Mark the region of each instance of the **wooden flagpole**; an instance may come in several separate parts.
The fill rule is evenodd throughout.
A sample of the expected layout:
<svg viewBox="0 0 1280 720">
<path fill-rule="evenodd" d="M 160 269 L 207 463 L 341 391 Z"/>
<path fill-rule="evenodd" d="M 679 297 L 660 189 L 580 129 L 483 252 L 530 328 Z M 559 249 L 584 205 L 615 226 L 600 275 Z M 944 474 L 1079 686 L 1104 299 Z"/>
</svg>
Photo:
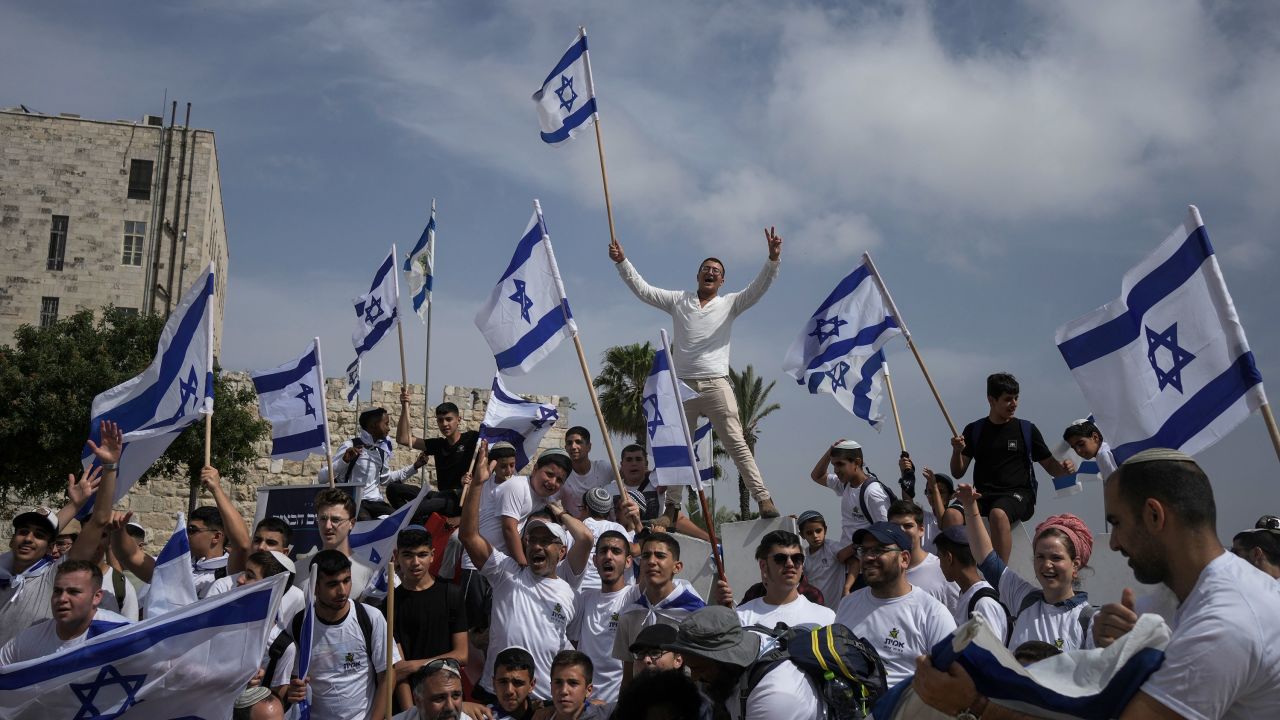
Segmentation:
<svg viewBox="0 0 1280 720">
<path fill-rule="evenodd" d="M 429 288 L 427 292 L 427 307 L 425 337 L 426 341 L 424 364 L 424 393 L 423 436 L 426 436 L 428 423 L 432 417 L 429 377 L 431 344 L 431 328 L 433 303 L 432 299 L 433 290 Z M 433 233 L 428 245 L 427 252 L 431 259 L 430 269 L 432 280 L 435 274 L 435 238 Z M 433 197 L 431 205 L 431 219 L 434 220 L 436 212 L 436 201 Z M 426 464 L 422 469 L 422 482 L 425 486 L 427 473 Z"/>
<path fill-rule="evenodd" d="M 886 390 L 890 401 L 892 413 L 901 451 L 906 453 L 905 441 L 895 396 L 890 376 L 889 368 L 887 361 L 883 365 Z"/>
<path fill-rule="evenodd" d="M 1274 448 L 1277 454 L 1278 459 L 1280 459 L 1280 431 L 1277 427 L 1276 421 L 1268 404 L 1263 403 L 1260 408 Z"/>
<path fill-rule="evenodd" d="M 601 172 L 610 240 L 611 244 L 616 242 L 616 236 L 606 169 L 605 152 L 603 147 L 600 116 L 597 103 L 597 110 L 593 115 L 595 135 Z M 596 100 L 593 75 L 588 51 L 583 54 L 589 92 L 591 99 Z M 586 34 L 585 26 L 580 26 L 580 37 L 585 38 Z M 606 430 L 606 438 L 608 434 Z"/>
<path fill-rule="evenodd" d="M 212 412 L 205 414 L 204 441 L 204 466 L 211 466 L 211 434 Z"/>
</svg>

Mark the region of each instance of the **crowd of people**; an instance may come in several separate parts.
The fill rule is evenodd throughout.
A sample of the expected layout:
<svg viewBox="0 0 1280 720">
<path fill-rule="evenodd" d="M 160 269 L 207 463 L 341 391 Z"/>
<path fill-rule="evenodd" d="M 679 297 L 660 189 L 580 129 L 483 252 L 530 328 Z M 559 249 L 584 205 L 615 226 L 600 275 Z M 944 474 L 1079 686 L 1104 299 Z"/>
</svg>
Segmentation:
<svg viewBox="0 0 1280 720">
<path fill-rule="evenodd" d="M 206 598 L 283 573 L 292 576 L 256 673 L 234 704 L 236 718 L 284 718 L 305 698 L 317 720 L 384 717 L 389 693 L 396 717 L 414 720 L 472 719 L 713 718 L 778 720 L 865 716 L 876 694 L 907 680 L 926 704 L 957 718 L 1027 717 L 984 695 L 962 667 L 935 668 L 929 653 L 976 614 L 1027 665 L 1064 652 L 1108 647 L 1132 629 L 1143 609 L 1131 593 L 1097 606 L 1080 587 L 1095 542 L 1088 526 L 1073 514 L 1051 516 L 1034 526 L 1032 578 L 1008 566 L 1014 526 L 1031 521 L 1036 509 L 1035 464 L 1057 476 L 1075 469 L 1052 456 L 1037 426 L 1016 416 L 1020 388 L 1013 376 L 998 372 L 987 381 L 988 414 L 951 439 L 950 475 L 921 468 L 925 486 L 917 494 L 915 462 L 903 452 L 895 488 L 871 471 L 859 443 L 842 438 L 823 450 L 809 477 L 840 497 L 839 518 L 810 509 L 795 516 L 795 529 L 766 532 L 754 549 L 760 582 L 736 590 L 721 576 L 705 598 L 681 575 L 681 536 L 708 537 L 681 509 L 679 489 L 651 485 L 644 447 L 623 448 L 619 488 L 608 463 L 591 458 L 591 433 L 581 426 L 568 429 L 564 448 L 546 449 L 520 474 L 512 444 L 482 442 L 448 402 L 435 408 L 439 438 L 413 437 L 405 394 L 393 441 L 421 452 L 411 466 L 392 468 L 391 416 L 381 408 L 361 413 L 359 434 L 338 448 L 331 473 L 359 486 L 356 498 L 338 489 L 321 490 L 313 500 L 320 547 L 295 554 L 291 524 L 269 516 L 250 528 L 210 466 L 200 476 L 214 503 L 191 512 L 186 529 L 198 597 Z M 1229 550 L 1219 543 L 1212 486 L 1194 459 L 1173 450 L 1145 450 L 1116 467 L 1097 426 L 1082 420 L 1064 430 L 1064 442 L 1103 468 L 1111 547 L 1127 556 L 1138 582 L 1165 585 L 1179 601 L 1164 662 L 1133 695 L 1124 718 L 1280 718 L 1280 521 L 1271 515 L 1235 537 Z M 104 422 L 94 470 L 68 480 L 67 505 L 56 512 L 37 507 L 14 515 L 10 552 L 0 558 L 0 667 L 63 652 L 143 618 L 150 597 L 165 593 L 141 527 L 110 505 L 122 441 L 118 428 Z M 731 392 L 720 387 L 728 363 L 728 325 L 763 294 L 776 272 L 782 239 L 768 231 L 769 261 L 744 293 L 719 296 L 725 265 L 712 257 L 701 263 L 697 292 L 662 291 L 646 285 L 615 242 L 609 253 L 633 293 L 676 318 L 676 344 L 703 399 L 690 413 L 710 415 L 767 520 L 779 513 L 749 452 L 737 452 L 742 436 Z M 349 537 L 357 519 L 385 516 L 418 496 L 413 472 L 431 462 L 437 481 L 397 540 L 390 598 L 376 590 L 377 568 L 352 553 Z M 811 672 L 798 639 L 842 666 L 860 660 L 861 697 L 838 676 Z M 298 673 L 305 588 L 314 583 L 315 624 L 308 671 Z M 96 496 L 86 520 L 72 520 Z M 973 483 L 958 482 L 972 467 Z"/>
</svg>

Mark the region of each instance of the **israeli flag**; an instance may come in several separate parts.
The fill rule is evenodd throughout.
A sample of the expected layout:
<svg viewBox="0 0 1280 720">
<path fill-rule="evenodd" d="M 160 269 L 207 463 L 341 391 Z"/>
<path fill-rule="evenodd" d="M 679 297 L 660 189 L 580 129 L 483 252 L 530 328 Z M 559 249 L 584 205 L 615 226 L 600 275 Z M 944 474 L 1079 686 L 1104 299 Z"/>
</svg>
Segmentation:
<svg viewBox="0 0 1280 720">
<path fill-rule="evenodd" d="M 537 107 L 543 142 L 553 145 L 559 145 L 570 139 L 582 127 L 590 125 L 594 120 L 597 110 L 590 66 L 585 29 L 580 27 L 578 36 L 543 82 L 541 88 L 531 96 Z"/>
<path fill-rule="evenodd" d="M 73 649 L 0 668 L 0 716 L 9 720 L 47 720 L 51 718 L 116 718 L 144 720 L 159 718 L 193 718 L 196 711 L 212 717 L 228 717 L 233 703 L 260 666 L 266 641 L 286 586 L 287 574 L 281 574 L 187 606 L 183 609 L 104 633 Z"/>
<path fill-rule="evenodd" d="M 145 597 L 143 617 L 151 618 L 186 607 L 197 601 L 197 595 L 185 514 L 177 513 L 177 527 L 156 558 L 151 580 Z"/>
<path fill-rule="evenodd" d="M 353 301 L 357 322 L 351 338 L 357 356 L 347 368 L 348 389 L 347 400 L 351 404 L 357 400 L 360 387 L 360 365 L 363 355 L 374 348 L 398 322 L 398 301 L 399 297 L 398 274 L 396 270 L 396 248 L 393 243 L 390 252 L 378 268 L 368 292 Z"/>
<path fill-rule="evenodd" d="M 485 304 L 476 315 L 475 322 L 493 352 L 499 372 L 510 375 L 526 374 L 543 358 L 554 350 L 563 339 L 578 333 L 564 291 L 539 203 L 535 199 L 535 211 L 516 249 L 512 259 Z"/>
<path fill-rule="evenodd" d="M 412 281 L 412 304 L 414 311 L 425 322 L 425 312 L 431 299 L 434 269 L 434 251 L 436 227 L 436 216 L 435 203 L 433 199 L 430 219 L 417 242 L 405 259 L 403 268 L 404 272 L 409 273 Z"/>
<path fill-rule="evenodd" d="M 810 317 L 787 352 L 782 369 L 812 394 L 821 392 L 831 394 L 842 407 L 879 430 L 885 417 L 879 410 L 884 379 L 885 358 L 881 349 L 889 339 L 903 334 L 892 301 L 883 290 L 871 264 L 869 255 L 864 253 L 860 264 L 844 277 Z"/>
<path fill-rule="evenodd" d="M 701 475 L 691 462 L 691 454 L 684 427 L 684 402 L 698 397 L 697 393 L 676 378 L 669 361 L 668 351 L 664 348 L 656 352 L 651 370 L 643 389 L 642 406 L 645 414 L 648 439 L 646 449 L 653 484 L 662 487 L 681 485 L 701 486 Z M 678 386 L 680 395 L 675 395 Z"/>
<path fill-rule="evenodd" d="M 114 501 L 119 501 L 187 426 L 213 411 L 213 353 L 212 314 L 215 284 L 213 268 L 211 263 L 184 295 L 164 325 L 153 361 L 141 374 L 96 396 L 91 407 L 90 438 L 101 444 L 100 425 L 103 420 L 116 421 L 123 436 Z M 86 446 L 82 454 L 82 464 L 87 469 L 97 462 Z M 95 503 L 91 501 L 84 505 L 80 517 L 87 518 Z"/>
<path fill-rule="evenodd" d="M 1086 460 L 1078 455 L 1064 439 L 1053 449 L 1053 457 L 1072 461 L 1076 468 L 1076 472 L 1053 479 L 1057 497 L 1065 497 L 1084 491 L 1083 482 L 1090 481 L 1098 481 L 1102 479 L 1099 464 L 1096 460 Z"/>
<path fill-rule="evenodd" d="M 325 387 L 320 354 L 319 338 L 314 338 L 310 347 L 299 357 L 273 369 L 249 373 L 259 397 L 260 415 L 272 424 L 272 458 L 302 460 L 312 454 L 329 456 L 329 443 L 325 402 Z"/>
<path fill-rule="evenodd" d="M 525 467 L 536 453 L 542 439 L 560 416 L 554 405 L 544 404 L 529 400 L 510 392 L 502 383 L 500 375 L 495 375 L 490 396 L 479 431 L 479 438 L 491 443 L 501 441 L 511 442 L 515 447 L 517 471 Z"/>
<path fill-rule="evenodd" d="M 386 586 L 385 571 L 388 559 L 394 554 L 398 533 L 410 525 L 419 505 L 429 490 L 429 484 L 424 484 L 416 497 L 391 514 L 383 518 L 360 521 L 355 524 L 349 536 L 350 556 L 353 560 L 363 560 L 375 568 L 382 568 L 373 577 L 366 588 L 352 588 L 352 598 L 385 596 Z"/>
<path fill-rule="evenodd" d="M 702 417 L 696 430 L 693 435 L 694 450 L 700 479 L 703 483 L 712 482 L 715 474 L 713 456 L 713 442 L 712 425 L 708 418 Z"/>
<path fill-rule="evenodd" d="M 1154 447 L 1174 448 L 1193 455 L 1213 445 L 1266 401 L 1261 378 L 1196 206 L 1189 206 L 1189 217 L 1151 254 L 1123 276 L 1120 298 L 1056 330 L 1056 341 L 1101 430 L 1107 435 L 1116 464 L 1142 450 Z"/>
</svg>

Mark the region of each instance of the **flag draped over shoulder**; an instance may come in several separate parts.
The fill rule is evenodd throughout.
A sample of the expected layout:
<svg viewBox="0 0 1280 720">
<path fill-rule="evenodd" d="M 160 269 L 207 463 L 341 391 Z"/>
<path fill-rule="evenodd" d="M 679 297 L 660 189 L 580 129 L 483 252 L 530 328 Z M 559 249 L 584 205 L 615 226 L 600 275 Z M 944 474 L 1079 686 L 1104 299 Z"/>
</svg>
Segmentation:
<svg viewBox="0 0 1280 720">
<path fill-rule="evenodd" d="M 883 383 L 885 358 L 882 349 L 887 341 L 903 333 L 865 253 L 861 263 L 845 276 L 807 321 L 787 353 L 782 369 L 812 394 L 827 393 L 852 414 L 867 421 L 878 430 L 884 418 L 879 408 Z"/>
<path fill-rule="evenodd" d="M 175 531 L 156 557 L 152 578 L 144 602 L 144 617 L 150 618 L 189 606 L 197 600 L 197 596 L 185 514 L 178 513 Z"/>
<path fill-rule="evenodd" d="M 510 375 L 524 375 L 557 347 L 562 340 L 578 332 L 566 298 L 540 208 L 535 200 L 535 210 L 510 262 L 485 304 L 476 315 L 475 322 L 493 352 L 499 372 Z"/>
<path fill-rule="evenodd" d="M 436 212 L 433 200 L 430 219 L 414 247 L 406 257 L 403 268 L 404 272 L 409 273 L 412 281 L 411 295 L 413 309 L 420 319 L 425 321 L 425 312 L 431 300 L 435 260 L 434 256 L 436 227 Z"/>
<path fill-rule="evenodd" d="M 1197 208 L 1190 206 L 1188 218 L 1156 250 L 1123 276 L 1120 298 L 1056 330 L 1057 346 L 1081 389 L 1100 429 L 1105 433 L 1117 464 L 1147 447 L 1168 447 L 1194 454 L 1211 446 L 1266 402 L 1262 381 Z"/>
<path fill-rule="evenodd" d="M 517 471 L 525 467 L 536 453 L 541 440 L 560 416 L 555 406 L 526 399 L 509 391 L 502 383 L 500 375 L 495 375 L 492 385 L 492 390 L 479 431 L 479 439 L 492 443 L 500 441 L 510 442 L 515 447 Z"/>
<path fill-rule="evenodd" d="M 347 368 L 348 388 L 347 400 L 352 403 L 357 399 L 360 387 L 360 365 L 363 355 L 374 348 L 399 321 L 398 309 L 399 289 L 396 269 L 396 248 L 393 243 L 389 254 L 383 261 L 376 272 L 368 292 L 355 300 L 354 307 L 357 322 L 352 337 L 356 357 Z"/>
<path fill-rule="evenodd" d="M 351 597 L 358 598 L 371 591 L 376 595 L 380 592 L 385 595 L 386 587 L 385 568 L 389 557 L 394 553 L 398 533 L 409 526 L 418 507 L 429 488 L 425 483 L 415 498 L 386 517 L 356 522 L 348 538 L 351 558 L 363 560 L 376 568 L 381 568 L 380 573 L 375 573 L 368 588 L 352 588 Z"/>
<path fill-rule="evenodd" d="M 582 127 L 588 126 L 593 122 L 597 108 L 589 60 L 585 30 L 580 29 L 578 36 L 546 78 L 538 91 L 533 94 L 532 98 L 537 108 L 543 142 L 553 145 L 559 145 L 570 139 Z"/>
<path fill-rule="evenodd" d="M 312 454 L 329 455 L 325 400 L 325 388 L 320 357 L 318 337 L 301 356 L 276 368 L 250 373 L 259 398 L 260 415 L 272 424 L 272 458 L 302 460 Z"/>
<path fill-rule="evenodd" d="M 141 374 L 96 396 L 91 407 L 90 438 L 101 444 L 100 425 L 105 419 L 117 423 L 123 436 L 114 502 L 120 500 L 187 426 L 214 410 L 213 346 L 212 315 L 215 284 L 214 267 L 210 264 L 184 295 L 164 325 L 153 361 Z M 86 469 L 97 462 L 87 445 L 82 454 L 82 464 Z M 92 510 L 93 502 L 87 502 L 80 514 L 85 518 Z"/>
<path fill-rule="evenodd" d="M 645 414 L 648 439 L 646 446 L 652 483 L 658 486 L 687 485 L 701 488 L 701 475 L 691 463 L 689 449 L 681 420 L 684 402 L 698 397 L 697 393 L 677 379 L 672 383 L 674 376 L 665 348 L 655 352 L 654 361 L 643 390 L 642 406 Z M 679 398 L 675 395 L 677 386 L 680 393 Z"/>
<path fill-rule="evenodd" d="M 112 630 L 70 650 L 0 668 L 0 716 L 10 720 L 47 720 L 51 718 L 136 718 L 140 720 L 195 717 L 200 714 L 228 718 L 232 704 L 261 664 L 267 635 L 272 626 L 289 576 L 281 574 L 198 602 L 177 611 Z"/>
</svg>

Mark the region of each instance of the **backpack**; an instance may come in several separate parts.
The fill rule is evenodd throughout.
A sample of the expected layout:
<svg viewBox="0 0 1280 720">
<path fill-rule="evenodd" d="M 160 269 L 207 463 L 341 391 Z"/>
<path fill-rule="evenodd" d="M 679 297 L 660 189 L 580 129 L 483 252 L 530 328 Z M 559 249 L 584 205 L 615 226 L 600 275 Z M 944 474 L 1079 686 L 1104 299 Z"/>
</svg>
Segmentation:
<svg viewBox="0 0 1280 720">
<path fill-rule="evenodd" d="M 890 505 L 898 500 L 895 493 L 873 473 L 868 472 L 868 478 L 860 487 L 858 496 L 860 509 L 865 519 L 870 523 L 874 523 L 870 515 L 865 496 L 868 488 L 873 484 L 878 484 L 884 488 L 889 498 Z"/>
<path fill-rule="evenodd" d="M 869 716 L 874 702 L 889 689 L 882 661 L 873 646 L 863 639 L 855 636 L 845 625 L 837 624 L 819 628 L 801 627 L 790 629 L 780 622 L 774 630 L 758 625 L 747 628 L 777 641 L 777 646 L 762 655 L 747 671 L 747 681 L 740 695 L 740 717 L 745 719 L 748 699 L 765 675 L 782 663 L 790 661 L 816 684 L 828 708 L 828 716 L 840 720 L 861 720 Z"/>
<path fill-rule="evenodd" d="M 1038 484 L 1034 471 L 1034 462 L 1032 456 L 1032 423 L 1028 420 L 1020 418 L 1015 418 L 1020 425 L 1024 448 L 1026 452 L 1026 459 L 1031 502 L 1034 506 L 1037 500 Z M 985 423 L 981 420 L 969 424 L 963 431 L 966 447 L 973 448 L 975 453 Z"/>
<path fill-rule="evenodd" d="M 993 587 L 982 587 L 970 598 L 965 615 L 966 618 L 970 617 L 973 613 L 979 600 L 985 598 L 989 598 L 996 601 L 1004 613 L 1006 620 L 1006 625 L 1003 642 L 1007 646 L 1011 638 L 1014 620 L 1007 607 L 1000 601 L 998 592 Z"/>
<path fill-rule="evenodd" d="M 277 666 L 280 659 L 289 645 L 295 642 L 293 637 L 288 631 L 281 631 L 268 647 L 268 662 L 265 668 L 262 684 L 265 687 L 271 688 L 272 679 L 274 678 Z"/>
<path fill-rule="evenodd" d="M 374 677 L 375 685 L 377 673 L 373 660 L 372 622 L 363 603 L 357 601 L 353 603 L 358 623 L 364 642 L 367 666 Z M 292 619 L 290 635 L 295 639 L 301 635 L 304 612 L 296 613 Z M 287 643 L 279 650 L 283 652 L 283 647 L 287 647 Z"/>
<path fill-rule="evenodd" d="M 1080 625 L 1083 637 L 1087 640 L 1091 624 L 1092 619 L 1097 610 L 1086 601 L 1085 606 L 1078 617 L 1077 620 Z M 1038 602 L 1043 601 L 1043 592 L 1040 590 L 1034 590 L 1026 595 L 1021 602 L 1017 613 L 1013 616 L 1015 620 L 1019 616 L 1026 610 Z M 1010 632 L 1012 632 L 1012 619 L 1010 625 Z"/>
</svg>

